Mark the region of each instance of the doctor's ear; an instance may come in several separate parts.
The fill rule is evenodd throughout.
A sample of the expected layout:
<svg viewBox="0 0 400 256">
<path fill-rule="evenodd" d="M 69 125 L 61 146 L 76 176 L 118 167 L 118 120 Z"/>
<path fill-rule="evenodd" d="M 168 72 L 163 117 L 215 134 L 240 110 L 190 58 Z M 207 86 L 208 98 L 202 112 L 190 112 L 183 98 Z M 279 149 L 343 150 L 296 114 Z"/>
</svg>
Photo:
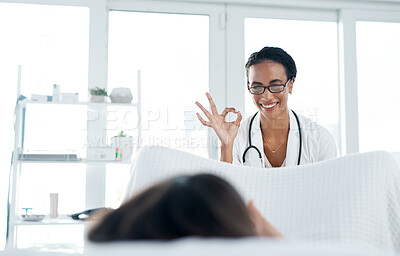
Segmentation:
<svg viewBox="0 0 400 256">
<path fill-rule="evenodd" d="M 295 77 L 292 77 L 291 80 L 288 85 L 289 90 L 289 94 L 292 94 L 293 86 L 293 85 L 295 81 Z"/>
</svg>

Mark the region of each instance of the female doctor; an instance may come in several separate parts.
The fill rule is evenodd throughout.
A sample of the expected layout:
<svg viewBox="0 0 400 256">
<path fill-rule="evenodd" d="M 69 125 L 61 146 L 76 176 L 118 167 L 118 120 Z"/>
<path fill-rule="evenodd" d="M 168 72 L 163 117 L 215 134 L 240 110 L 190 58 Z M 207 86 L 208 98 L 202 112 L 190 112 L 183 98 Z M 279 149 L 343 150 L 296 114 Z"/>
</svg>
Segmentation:
<svg viewBox="0 0 400 256">
<path fill-rule="evenodd" d="M 289 109 L 287 105 L 288 95 L 292 93 L 297 71 L 295 63 L 291 56 L 282 49 L 274 47 L 265 47 L 258 52 L 253 53 L 246 64 L 247 88 L 258 111 L 240 124 L 242 118 L 241 113 L 234 108 L 226 108 L 219 114 L 210 94 L 206 93 L 211 109 L 211 113 L 198 102 L 195 103 L 205 114 L 209 121 L 204 120 L 197 112 L 197 117 L 203 125 L 213 128 L 221 142 L 221 161 L 248 166 L 265 168 L 291 166 L 315 162 L 335 157 L 337 153 L 336 145 L 333 137 L 328 130 L 305 117 Z M 226 122 L 225 117 L 230 111 L 238 116 L 234 122 Z"/>
</svg>

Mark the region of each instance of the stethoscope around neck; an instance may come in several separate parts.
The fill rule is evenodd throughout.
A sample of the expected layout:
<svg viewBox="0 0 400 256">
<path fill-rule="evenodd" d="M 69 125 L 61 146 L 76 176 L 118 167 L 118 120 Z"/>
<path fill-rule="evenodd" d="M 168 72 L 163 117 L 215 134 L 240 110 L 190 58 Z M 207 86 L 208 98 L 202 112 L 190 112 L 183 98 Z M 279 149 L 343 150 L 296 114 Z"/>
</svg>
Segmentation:
<svg viewBox="0 0 400 256">
<path fill-rule="evenodd" d="M 261 162 L 261 166 L 263 166 L 262 156 L 261 152 L 256 146 L 252 145 L 251 135 L 252 127 L 254 120 L 258 113 L 259 112 L 255 113 L 251 119 L 249 126 L 249 145 L 245 150 L 242 157 L 243 163 L 244 165 L 245 161 L 245 157 L 247 153 L 250 149 L 254 149 L 257 152 Z M 297 165 L 300 165 L 300 161 L 302 148 L 302 137 L 300 124 L 299 119 L 296 113 L 292 110 L 291 110 L 295 117 L 297 122 L 299 133 L 299 141 L 300 141 L 299 145 L 299 149 L 298 160 Z"/>
</svg>

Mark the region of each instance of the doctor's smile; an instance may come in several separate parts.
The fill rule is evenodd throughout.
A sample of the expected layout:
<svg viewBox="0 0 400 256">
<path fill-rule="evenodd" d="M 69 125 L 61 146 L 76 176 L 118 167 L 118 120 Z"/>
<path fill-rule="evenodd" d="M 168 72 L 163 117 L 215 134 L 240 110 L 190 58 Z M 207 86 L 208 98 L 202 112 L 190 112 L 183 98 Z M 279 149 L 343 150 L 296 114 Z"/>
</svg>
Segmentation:
<svg viewBox="0 0 400 256">
<path fill-rule="evenodd" d="M 279 102 L 275 102 L 277 103 L 265 104 L 260 103 L 261 107 L 262 107 L 268 111 L 274 110 L 276 106 L 277 106 Z"/>
</svg>

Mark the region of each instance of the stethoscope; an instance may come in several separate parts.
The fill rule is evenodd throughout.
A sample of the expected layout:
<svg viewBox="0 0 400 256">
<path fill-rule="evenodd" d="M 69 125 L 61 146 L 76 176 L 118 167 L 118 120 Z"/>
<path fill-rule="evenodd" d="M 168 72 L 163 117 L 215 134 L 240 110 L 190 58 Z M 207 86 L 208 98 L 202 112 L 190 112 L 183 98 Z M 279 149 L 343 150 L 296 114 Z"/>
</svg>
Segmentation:
<svg viewBox="0 0 400 256">
<path fill-rule="evenodd" d="M 243 163 L 244 165 L 245 161 L 245 156 L 248 151 L 253 148 L 254 149 L 256 150 L 259 156 L 261 162 L 261 166 L 263 166 L 262 156 L 261 152 L 256 146 L 252 145 L 251 138 L 251 131 L 254 119 L 258 113 L 259 112 L 255 113 L 250 122 L 249 129 L 249 145 L 245 150 L 242 157 Z M 296 119 L 298 127 L 299 133 L 299 141 L 300 139 L 299 149 L 298 160 L 297 165 L 300 165 L 300 161 L 302 148 L 302 137 L 300 124 L 299 119 L 296 113 L 292 110 L 292 112 L 294 115 Z"/>
</svg>

